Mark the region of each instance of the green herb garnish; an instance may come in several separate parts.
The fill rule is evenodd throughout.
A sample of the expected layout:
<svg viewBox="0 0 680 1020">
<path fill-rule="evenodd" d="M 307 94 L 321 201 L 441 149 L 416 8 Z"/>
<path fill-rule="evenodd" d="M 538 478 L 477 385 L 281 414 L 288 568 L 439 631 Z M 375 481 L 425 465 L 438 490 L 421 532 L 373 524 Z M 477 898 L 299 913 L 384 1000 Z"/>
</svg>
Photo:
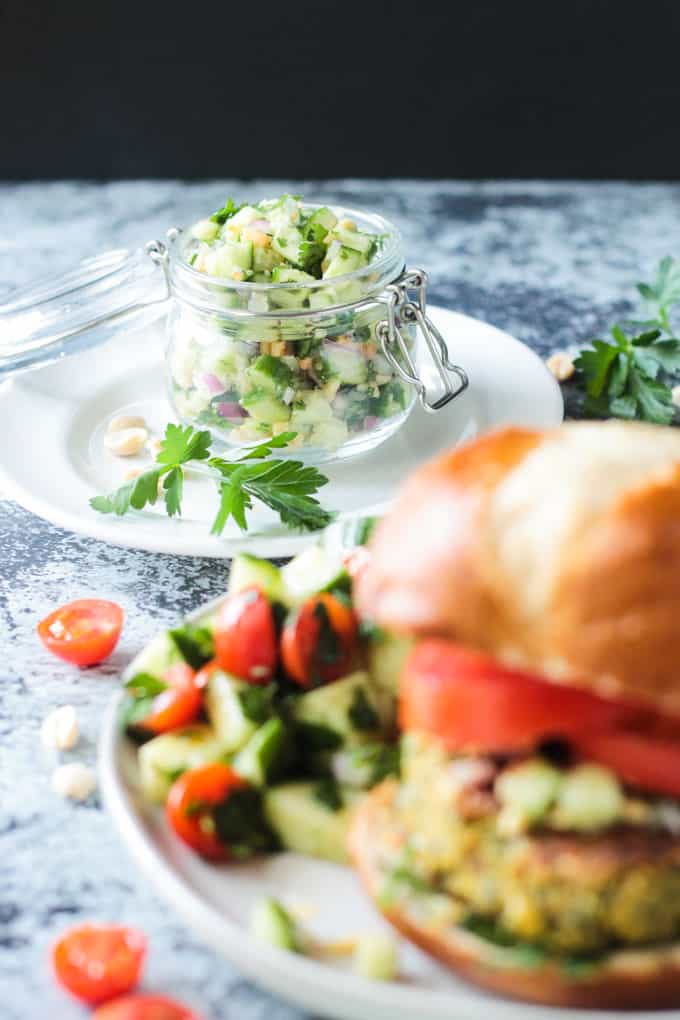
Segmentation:
<svg viewBox="0 0 680 1020">
<path fill-rule="evenodd" d="M 214 658 L 215 650 L 214 637 L 209 627 L 186 624 L 169 631 L 169 636 L 186 662 L 195 670 L 199 670 L 209 661 Z"/>
<path fill-rule="evenodd" d="M 326 776 L 317 783 L 313 790 L 313 798 L 330 810 L 334 812 L 342 808 L 343 804 L 342 795 L 336 780 L 330 776 Z"/>
<path fill-rule="evenodd" d="M 274 713 L 273 706 L 273 701 L 276 694 L 276 684 L 262 686 L 251 684 L 238 691 L 238 699 L 244 714 L 250 721 L 258 725 L 265 723 Z"/>
<path fill-rule="evenodd" d="M 137 673 L 125 684 L 126 696 L 121 712 L 120 721 L 124 730 L 139 727 L 151 712 L 155 698 L 166 689 L 167 685 L 161 680 L 146 672 Z"/>
<path fill-rule="evenodd" d="M 582 350 L 574 363 L 584 382 L 586 391 L 585 412 L 595 416 L 640 419 L 659 424 L 670 424 L 675 414 L 671 388 L 659 377 L 663 373 L 674 373 L 680 369 L 680 341 L 674 337 L 669 317 L 671 309 L 680 299 L 680 263 L 667 256 L 659 264 L 655 280 L 652 284 L 639 283 L 636 287 L 646 303 L 647 318 L 615 326 L 611 330 L 613 342 L 595 339 L 589 348 Z"/>
<path fill-rule="evenodd" d="M 297 435 L 292 431 L 267 440 L 230 461 L 210 455 L 211 433 L 169 423 L 156 460 L 157 466 L 145 472 L 132 482 L 107 495 L 97 496 L 90 500 L 90 507 L 102 513 L 123 516 L 131 509 L 140 510 L 157 502 L 160 482 L 163 490 L 166 512 L 171 517 L 181 514 L 185 468 L 195 462 L 203 463 L 205 469 L 217 481 L 220 505 L 210 533 L 220 535 L 231 516 L 243 532 L 248 530 L 246 515 L 256 499 L 277 513 L 283 524 L 294 530 L 311 531 L 322 529 L 334 519 L 334 514 L 324 509 L 313 495 L 329 481 L 317 469 L 292 460 L 268 459 L 274 450 L 287 446 Z"/>
<path fill-rule="evenodd" d="M 216 834 L 220 841 L 229 847 L 230 854 L 236 859 L 243 859 L 258 853 L 277 849 L 277 839 L 265 820 L 261 794 L 253 787 L 231 790 L 223 802 L 214 807 L 211 813 L 215 826 Z"/>
<path fill-rule="evenodd" d="M 321 724 L 305 722 L 296 722 L 296 733 L 301 743 L 310 751 L 329 751 L 336 750 L 342 746 L 343 738 L 338 732 L 330 727 Z"/>
<path fill-rule="evenodd" d="M 233 199 L 229 198 L 225 201 L 225 205 L 212 214 L 210 218 L 211 221 L 222 225 L 229 219 L 231 218 L 245 206 L 242 204 L 238 205 L 234 203 Z"/>
<path fill-rule="evenodd" d="M 354 692 L 352 702 L 348 710 L 348 715 L 354 729 L 362 731 L 373 731 L 379 729 L 380 723 L 379 717 L 375 709 L 369 700 L 363 687 L 357 686 Z"/>
</svg>

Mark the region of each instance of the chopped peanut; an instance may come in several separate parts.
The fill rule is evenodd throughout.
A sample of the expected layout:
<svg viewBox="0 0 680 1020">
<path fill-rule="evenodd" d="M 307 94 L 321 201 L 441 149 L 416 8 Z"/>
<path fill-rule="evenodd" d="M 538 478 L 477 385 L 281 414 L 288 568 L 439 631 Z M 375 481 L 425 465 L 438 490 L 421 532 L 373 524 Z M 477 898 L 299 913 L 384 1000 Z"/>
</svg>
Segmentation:
<svg viewBox="0 0 680 1020">
<path fill-rule="evenodd" d="M 286 354 L 286 342 L 282 340 L 278 341 L 272 341 L 270 345 L 270 352 L 272 356 L 276 357 L 280 357 Z"/>
<path fill-rule="evenodd" d="M 546 366 L 556 379 L 561 382 L 565 381 L 572 377 L 575 371 L 574 361 L 567 352 L 560 351 L 553 354 L 547 359 Z"/>
<path fill-rule="evenodd" d="M 119 415 L 110 420 L 107 427 L 107 432 L 112 433 L 132 428 L 140 428 L 147 429 L 147 424 L 143 416 L 133 415 Z"/>
<path fill-rule="evenodd" d="M 148 431 L 144 428 L 128 428 L 108 434 L 104 437 L 104 444 L 108 450 L 116 456 L 122 457 L 133 456 L 141 452 L 148 437 Z"/>
<path fill-rule="evenodd" d="M 306 357 L 299 360 L 299 364 L 300 368 L 304 371 L 309 370 L 312 366 L 312 357 Z"/>
</svg>

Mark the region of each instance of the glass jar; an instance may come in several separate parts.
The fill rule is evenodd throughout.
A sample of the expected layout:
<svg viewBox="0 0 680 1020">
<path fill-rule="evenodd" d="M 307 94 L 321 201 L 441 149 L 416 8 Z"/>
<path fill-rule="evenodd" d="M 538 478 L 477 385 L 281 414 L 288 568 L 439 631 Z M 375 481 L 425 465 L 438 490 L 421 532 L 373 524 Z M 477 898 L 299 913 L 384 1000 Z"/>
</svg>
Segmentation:
<svg viewBox="0 0 680 1020">
<path fill-rule="evenodd" d="M 184 423 L 209 431 L 227 448 L 249 445 L 286 431 L 297 435 L 280 453 L 313 463 L 347 457 L 372 449 L 397 432 L 418 399 L 427 412 L 440 409 L 468 385 L 464 371 L 449 361 L 446 343 L 426 315 L 426 274 L 421 270 L 405 270 L 401 238 L 396 228 L 379 216 L 333 207 L 336 216 L 353 220 L 359 229 L 382 238 L 379 253 L 366 267 L 332 278 L 300 283 L 251 283 L 208 276 L 191 265 L 193 238 L 190 232 L 172 228 L 164 241 L 149 242 L 144 253 L 113 252 L 84 262 L 78 270 L 46 285 L 35 285 L 0 309 L 0 374 L 32 368 L 107 339 L 126 321 L 149 318 L 167 311 L 166 377 L 169 397 L 175 414 Z M 437 370 L 440 386 L 434 398 L 428 393 L 417 368 L 416 347 L 418 329 Z M 164 270 L 155 272 L 147 256 Z"/>
</svg>

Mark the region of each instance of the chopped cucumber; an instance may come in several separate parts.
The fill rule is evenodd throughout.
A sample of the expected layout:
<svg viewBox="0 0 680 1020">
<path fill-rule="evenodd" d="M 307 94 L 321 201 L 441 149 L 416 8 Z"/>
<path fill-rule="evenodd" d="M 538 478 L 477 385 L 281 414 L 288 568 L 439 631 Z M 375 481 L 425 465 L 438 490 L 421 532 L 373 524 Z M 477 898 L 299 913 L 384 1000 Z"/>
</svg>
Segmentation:
<svg viewBox="0 0 680 1020">
<path fill-rule="evenodd" d="M 347 384 L 357 385 L 365 382 L 368 374 L 367 363 L 361 351 L 355 347 L 344 346 L 336 343 L 326 343 L 323 348 L 323 353 L 332 370 L 342 383 Z"/>
<path fill-rule="evenodd" d="M 210 722 L 221 744 L 222 750 L 226 753 L 233 753 L 241 749 L 257 730 L 257 723 L 250 719 L 244 710 L 242 694 L 250 688 L 248 684 L 218 670 L 211 674 L 204 694 L 205 708 Z"/>
<path fill-rule="evenodd" d="M 358 671 L 347 677 L 305 693 L 298 698 L 295 707 L 295 717 L 297 721 L 331 729 L 341 736 L 345 746 L 354 746 L 379 739 L 390 734 L 392 726 L 392 709 L 371 683 L 368 672 Z"/>
<path fill-rule="evenodd" d="M 411 638 L 381 632 L 370 639 L 368 655 L 368 667 L 371 679 L 375 687 L 384 697 L 396 699 L 398 692 L 401 673 L 405 662 L 414 644 Z"/>
<path fill-rule="evenodd" d="M 398 973 L 398 957 L 397 944 L 394 938 L 386 932 L 376 932 L 363 934 L 359 939 L 353 957 L 353 966 L 357 973 L 370 980 L 379 981 L 393 981 Z"/>
<path fill-rule="evenodd" d="M 322 422 L 313 426 L 310 438 L 310 445 L 320 447 L 327 450 L 334 450 L 340 447 L 348 438 L 348 428 L 345 422 L 335 418 Z"/>
<path fill-rule="evenodd" d="M 306 283 L 315 282 L 315 277 L 301 270 L 293 268 L 285 268 L 281 266 L 272 269 L 271 282 L 276 283 Z"/>
<path fill-rule="evenodd" d="M 348 863 L 346 844 L 351 811 L 359 796 L 355 791 L 342 791 L 343 807 L 333 812 L 315 796 L 317 783 L 304 781 L 272 787 L 264 792 L 264 809 L 266 818 L 286 849 L 303 854 L 342 864 Z"/>
<path fill-rule="evenodd" d="M 141 746 L 138 753 L 140 785 L 143 796 L 152 802 L 163 803 L 174 781 L 180 774 L 188 769 L 219 760 L 223 753 L 223 747 L 219 738 L 209 726 L 197 724 L 192 726 L 159 735 Z"/>
<path fill-rule="evenodd" d="M 226 242 L 218 248 L 211 249 L 205 256 L 206 270 L 210 275 L 229 278 L 233 276 L 233 272 L 251 270 L 253 262 L 253 247 L 252 242 L 246 241 L 242 242 Z"/>
<path fill-rule="evenodd" d="M 270 424 L 286 423 L 290 417 L 290 410 L 288 406 L 270 394 L 260 389 L 252 392 L 241 398 L 240 403 L 255 421 Z"/>
<path fill-rule="evenodd" d="M 282 256 L 287 261 L 296 265 L 300 262 L 300 246 L 303 240 L 301 232 L 295 227 L 290 226 L 279 232 L 272 238 L 272 248 Z"/>
<path fill-rule="evenodd" d="M 291 416 L 291 426 L 294 430 L 297 426 L 314 425 L 322 421 L 328 420 L 333 417 L 333 412 L 329 401 L 318 390 L 312 390 L 301 393 L 295 402 Z"/>
<path fill-rule="evenodd" d="M 326 269 L 323 274 L 323 279 L 328 279 L 345 275 L 365 266 L 368 263 L 362 254 L 347 247 L 341 246 L 338 252 L 330 260 Z"/>
<path fill-rule="evenodd" d="M 338 224 L 332 231 L 331 238 L 339 241 L 343 247 L 348 248 L 365 256 L 368 254 L 374 242 L 373 236 L 354 230 L 343 229 Z"/>
<path fill-rule="evenodd" d="M 301 952 L 301 941 L 297 932 L 294 920 L 281 904 L 270 896 L 257 901 L 253 909 L 250 921 L 250 930 L 259 940 L 280 949 L 296 952 Z"/>
<path fill-rule="evenodd" d="M 290 367 L 281 359 L 268 354 L 259 356 L 247 370 L 246 375 L 253 389 L 271 393 L 277 395 L 281 393 L 290 385 L 293 378 L 293 373 Z"/>
<path fill-rule="evenodd" d="M 257 730 L 233 761 L 234 770 L 255 786 L 263 787 L 274 780 L 289 751 L 289 733 L 280 718 L 272 718 Z"/>
<path fill-rule="evenodd" d="M 285 602 L 290 605 L 299 605 L 313 594 L 336 587 L 349 588 L 349 576 L 339 555 L 334 555 L 319 545 L 307 547 L 280 570 L 280 576 L 285 592 Z"/>
<path fill-rule="evenodd" d="M 270 562 L 246 553 L 239 553 L 234 557 L 229 578 L 228 592 L 232 594 L 253 587 L 258 587 L 272 602 L 286 602 L 287 596 L 285 586 L 280 569 Z"/>
<path fill-rule="evenodd" d="M 308 229 L 313 227 L 318 224 L 328 233 L 333 230 L 338 221 L 334 213 L 327 207 L 321 207 L 314 212 L 309 218 L 306 225 Z"/>
<path fill-rule="evenodd" d="M 254 246 L 253 251 L 253 269 L 257 274 L 261 273 L 265 274 L 264 280 L 259 282 L 270 282 L 271 278 L 270 275 L 276 266 L 280 264 L 282 260 L 280 254 L 270 247 L 264 247 Z"/>
<path fill-rule="evenodd" d="M 214 240 L 220 232 L 219 224 L 216 223 L 209 218 L 205 218 L 195 223 L 190 230 L 193 237 L 200 241 L 209 242 Z"/>
<path fill-rule="evenodd" d="M 158 635 L 137 655 L 128 668 L 127 672 L 131 676 L 140 673 L 147 673 L 160 678 L 167 669 L 174 664 L 182 661 L 182 657 L 176 645 L 170 635 L 169 630 Z"/>
</svg>

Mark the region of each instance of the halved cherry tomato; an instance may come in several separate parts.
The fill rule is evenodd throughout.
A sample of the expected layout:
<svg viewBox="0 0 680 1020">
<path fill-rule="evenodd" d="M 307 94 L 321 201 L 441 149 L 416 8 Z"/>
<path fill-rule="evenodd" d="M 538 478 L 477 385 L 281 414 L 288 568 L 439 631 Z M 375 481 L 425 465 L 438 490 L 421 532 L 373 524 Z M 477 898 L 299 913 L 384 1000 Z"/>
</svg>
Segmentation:
<svg viewBox="0 0 680 1020">
<path fill-rule="evenodd" d="M 257 684 L 267 684 L 273 675 L 278 661 L 277 637 L 274 615 L 268 599 L 258 588 L 250 588 L 230 596 L 221 607 L 215 625 L 216 661 L 222 669 L 241 679 Z"/>
<path fill-rule="evenodd" d="M 38 624 L 37 632 L 46 648 L 61 659 L 80 666 L 90 666 L 101 662 L 111 654 L 119 640 L 124 618 L 123 610 L 116 603 L 99 599 L 80 599 L 65 605 L 55 610 Z"/>
<path fill-rule="evenodd" d="M 194 680 L 195 686 L 202 692 L 207 686 L 212 673 L 220 669 L 219 664 L 215 658 L 204 665 L 196 674 Z"/>
<path fill-rule="evenodd" d="M 166 813 L 169 824 L 180 839 L 204 857 L 215 860 L 226 860 L 229 856 L 229 848 L 218 840 L 212 816 L 212 809 L 223 802 L 233 790 L 244 789 L 249 784 L 225 764 L 213 763 L 186 771 L 175 782 L 171 788 L 166 804 Z"/>
<path fill-rule="evenodd" d="M 139 995 L 125 996 L 98 1008 L 92 1016 L 92 1020 L 199 1020 L 198 1016 L 193 1011 L 179 1003 L 168 998 L 160 996 L 143 994 Z"/>
<path fill-rule="evenodd" d="M 637 716 L 638 710 L 574 688 L 563 687 L 533 675 L 504 667 L 492 658 L 444 640 L 432 639 L 419 643 L 407 659 L 402 676 L 400 691 L 400 723 L 403 729 L 424 731 L 437 737 L 451 750 L 490 751 L 507 751 L 527 749 L 546 737 L 567 737 L 611 728 Z"/>
<path fill-rule="evenodd" d="M 347 673 L 351 666 L 357 643 L 358 621 L 353 610 L 331 594 L 322 593 L 309 599 L 287 620 L 282 634 L 281 649 L 283 664 L 289 676 L 303 687 L 321 683 L 328 683 L 338 679 Z"/>
<path fill-rule="evenodd" d="M 573 737 L 572 744 L 584 757 L 597 762 L 613 771 L 627 784 L 649 792 L 680 797 L 680 740 L 665 739 L 650 732 L 639 732 L 624 730 L 613 730 L 596 733 L 584 733 Z"/>
<path fill-rule="evenodd" d="M 92 1004 L 104 1002 L 128 992 L 138 983 L 146 954 L 146 939 L 141 933 L 133 929 L 120 926 L 87 924 L 70 929 L 55 942 L 52 948 L 52 964 L 57 978 L 63 987 L 82 1001 Z"/>
<path fill-rule="evenodd" d="M 202 704 L 202 693 L 197 683 L 196 675 L 187 663 L 177 663 L 168 669 L 163 677 L 168 687 L 154 698 L 150 713 L 136 724 L 144 729 L 159 734 L 187 725 L 194 721 L 200 712 Z"/>
</svg>

